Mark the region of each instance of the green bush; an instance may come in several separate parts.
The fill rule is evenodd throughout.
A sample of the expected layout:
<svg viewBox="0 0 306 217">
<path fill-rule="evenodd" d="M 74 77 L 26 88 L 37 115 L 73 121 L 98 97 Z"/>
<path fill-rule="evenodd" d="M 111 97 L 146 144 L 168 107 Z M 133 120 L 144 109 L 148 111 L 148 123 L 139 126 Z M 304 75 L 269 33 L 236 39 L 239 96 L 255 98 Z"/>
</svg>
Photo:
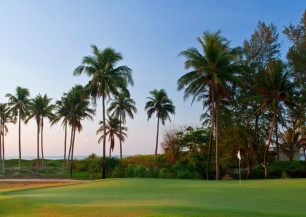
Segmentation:
<svg viewBox="0 0 306 217">
<path fill-rule="evenodd" d="M 125 177 L 125 172 L 124 168 L 123 168 L 119 166 L 115 167 L 115 168 L 112 173 L 112 177 L 115 178 L 121 178 Z"/>
<path fill-rule="evenodd" d="M 135 174 L 136 166 L 137 165 L 129 164 L 125 171 L 125 177 L 135 177 L 135 176 L 136 172 Z"/>
<path fill-rule="evenodd" d="M 142 165 L 137 165 L 135 168 L 135 176 L 138 177 L 150 177 L 150 170 L 146 167 Z"/>
<path fill-rule="evenodd" d="M 170 172 L 167 168 L 161 168 L 159 172 L 159 176 L 157 177 L 162 178 L 172 178 L 172 174 Z"/>
</svg>

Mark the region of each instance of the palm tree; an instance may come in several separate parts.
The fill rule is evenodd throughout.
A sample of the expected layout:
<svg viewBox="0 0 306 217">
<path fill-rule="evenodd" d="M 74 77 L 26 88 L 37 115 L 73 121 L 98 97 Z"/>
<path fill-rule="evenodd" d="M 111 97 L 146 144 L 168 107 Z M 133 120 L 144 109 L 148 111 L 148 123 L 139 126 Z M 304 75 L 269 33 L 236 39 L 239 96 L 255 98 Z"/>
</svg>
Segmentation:
<svg viewBox="0 0 306 217">
<path fill-rule="evenodd" d="M 42 108 L 41 115 L 41 145 L 42 163 L 42 169 L 43 167 L 44 154 L 43 149 L 43 136 L 44 122 L 44 118 L 48 118 L 50 122 L 51 121 L 54 119 L 55 115 L 53 114 L 53 110 L 55 106 L 56 105 L 50 104 L 52 99 L 50 97 L 49 99 L 46 93 L 43 97 L 43 103 L 44 103 Z"/>
<path fill-rule="evenodd" d="M 30 119 L 35 118 L 37 126 L 37 165 L 37 173 L 39 173 L 39 147 L 40 141 L 41 123 L 41 119 L 45 103 L 44 97 L 40 94 L 38 94 L 35 98 L 31 99 L 28 104 L 28 115 L 26 120 L 26 124 Z"/>
<path fill-rule="evenodd" d="M 145 110 L 147 110 L 148 120 L 151 118 L 154 113 L 156 113 L 156 116 L 158 120 L 157 123 L 156 148 L 155 146 L 155 156 L 157 156 L 158 144 L 159 128 L 159 124 L 161 120 L 162 125 L 165 125 L 165 122 L 168 118 L 170 122 L 171 120 L 169 114 L 175 114 L 175 107 L 172 102 L 168 97 L 164 89 L 158 90 L 154 89 L 153 91 L 150 91 L 151 96 L 146 98 L 150 100 L 148 101 L 145 106 Z"/>
<path fill-rule="evenodd" d="M 106 134 L 102 134 L 98 141 L 99 144 L 104 138 L 108 136 L 109 138 L 110 144 L 109 155 L 111 158 L 111 152 L 113 151 L 115 144 L 115 137 L 117 137 L 120 141 L 124 141 L 127 136 L 128 135 L 124 132 L 127 131 L 127 128 L 121 125 L 121 121 L 116 117 L 108 116 L 108 119 L 105 121 L 108 123 L 104 124 L 101 120 L 99 124 L 101 125 L 97 131 L 96 133 L 98 134 L 104 132 L 104 126 L 106 127 L 105 131 L 106 131 Z"/>
<path fill-rule="evenodd" d="M 65 168 L 66 164 L 66 156 L 67 138 L 68 119 L 68 117 L 70 110 L 70 106 L 68 102 L 67 94 L 65 92 L 64 95 L 61 99 L 56 102 L 55 108 L 56 110 L 54 119 L 52 121 L 51 126 L 57 123 L 62 119 L 62 124 L 64 128 L 64 159 L 63 164 Z"/>
<path fill-rule="evenodd" d="M 8 131 L 7 123 L 15 123 L 17 119 L 12 116 L 11 115 L 10 109 L 7 103 L 0 103 L 0 149 L 2 153 L 2 167 L 3 175 L 5 172 L 5 167 L 4 163 L 5 159 L 5 136 Z"/>
<path fill-rule="evenodd" d="M 283 102 L 288 105 L 291 99 L 290 94 L 293 88 L 292 84 L 289 80 L 289 76 L 288 72 L 285 72 L 285 66 L 280 60 L 276 60 L 271 62 L 268 66 L 264 74 L 258 81 L 255 88 L 261 100 L 261 105 L 257 111 L 258 112 L 268 109 L 273 114 L 273 118 L 267 142 L 265 149 L 264 159 L 265 179 L 268 175 L 267 163 L 267 159 L 273 131 L 275 128 L 276 123 L 279 112 L 280 104 Z"/>
<path fill-rule="evenodd" d="M 68 124 L 71 126 L 71 133 L 70 148 L 71 152 L 70 157 L 70 175 L 72 178 L 73 168 L 73 163 L 74 149 L 75 139 L 76 129 L 79 133 L 83 128 L 82 123 L 82 121 L 86 119 L 93 120 L 93 115 L 95 115 L 95 110 L 90 108 L 90 101 L 86 98 L 84 98 L 84 87 L 81 85 L 75 85 L 68 93 L 67 95 L 68 107 L 70 107 L 69 113 L 67 115 Z"/>
<path fill-rule="evenodd" d="M 122 127 L 121 125 L 126 123 L 126 114 L 131 118 L 133 119 L 134 117 L 134 113 L 138 112 L 137 111 L 135 104 L 136 104 L 134 100 L 130 98 L 130 96 L 128 92 L 121 92 L 116 95 L 115 94 L 115 98 L 111 100 L 111 103 L 107 111 L 108 111 L 108 113 L 112 112 L 112 116 L 114 116 L 115 115 L 118 119 L 119 117 L 120 127 L 120 135 L 122 131 Z M 119 137 L 120 145 L 120 159 L 122 159 L 122 142 L 121 137 Z"/>
<path fill-rule="evenodd" d="M 199 102 L 203 100 L 211 107 L 210 114 L 211 117 L 210 122 L 211 130 L 208 150 L 207 167 L 207 179 L 209 179 L 210 170 L 211 148 L 213 137 L 215 137 L 216 149 L 216 179 L 219 179 L 218 145 L 219 141 L 219 129 L 218 125 L 219 117 L 220 100 L 227 97 L 230 97 L 229 90 L 229 82 L 237 81 L 235 74 L 241 70 L 239 63 L 239 59 L 243 49 L 239 47 L 233 49 L 229 47 L 229 42 L 220 35 L 220 30 L 217 33 L 211 34 L 207 32 L 204 33 L 202 38 L 197 38 L 197 39 L 201 46 L 203 54 L 195 48 L 190 48 L 178 54 L 183 56 L 187 59 L 185 62 L 185 69 L 192 69 L 192 70 L 178 79 L 178 90 L 184 89 L 184 99 L 190 98 L 188 97 L 193 95 L 192 104 L 196 98 Z"/>
<path fill-rule="evenodd" d="M 93 52 L 93 56 L 86 56 L 83 58 L 82 65 L 78 66 L 74 71 L 74 75 L 79 75 L 85 73 L 92 78 L 86 86 L 86 91 L 91 97 L 95 103 L 97 98 L 102 98 L 102 110 L 103 124 L 105 124 L 105 112 L 106 108 L 105 103 L 106 98 L 110 96 L 110 94 L 116 94 L 118 91 L 118 89 L 126 89 L 128 84 L 133 85 L 132 75 L 132 71 L 129 67 L 125 66 L 117 66 L 118 62 L 123 59 L 122 55 L 111 48 L 106 48 L 102 51 L 98 49 L 96 45 L 92 45 Z M 106 137 L 104 137 L 103 142 L 103 147 L 102 178 L 105 179 L 106 178 L 105 169 L 105 151 Z M 104 136 L 106 133 L 106 128 L 104 125 Z"/>
<path fill-rule="evenodd" d="M 28 97 L 30 96 L 29 91 L 27 88 L 23 88 L 18 86 L 16 89 L 16 95 L 9 94 L 6 94 L 6 97 L 9 97 L 9 106 L 11 106 L 11 111 L 13 116 L 18 116 L 19 134 L 19 168 L 21 165 L 21 120 L 25 120 L 25 116 L 27 105 L 29 101 Z"/>
</svg>

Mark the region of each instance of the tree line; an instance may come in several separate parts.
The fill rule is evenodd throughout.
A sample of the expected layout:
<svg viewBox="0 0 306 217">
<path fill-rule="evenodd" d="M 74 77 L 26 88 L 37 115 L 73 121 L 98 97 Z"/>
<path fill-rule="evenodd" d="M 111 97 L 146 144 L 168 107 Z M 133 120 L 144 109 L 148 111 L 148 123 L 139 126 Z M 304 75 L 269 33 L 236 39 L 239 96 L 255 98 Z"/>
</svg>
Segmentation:
<svg viewBox="0 0 306 217">
<path fill-rule="evenodd" d="M 268 163 L 271 144 L 275 146 L 278 158 L 281 150 L 288 154 L 290 159 L 294 158 L 292 153 L 300 147 L 306 148 L 305 116 L 306 76 L 306 10 L 300 23 L 295 26 L 291 24 L 282 31 L 291 40 L 292 44 L 286 56 L 286 60 L 281 60 L 279 37 L 276 25 L 259 22 L 254 32 L 249 39 L 244 40 L 243 46 L 231 48 L 229 41 L 219 31 L 214 33 L 206 32 L 197 39 L 201 50 L 193 47 L 183 51 L 179 55 L 185 58 L 185 68 L 188 72 L 177 80 L 178 90 L 184 90 L 184 99 L 191 97 L 193 101 L 200 102 L 203 106 L 203 114 L 199 117 L 203 122 L 202 128 L 207 128 L 199 132 L 209 132 L 209 138 L 205 137 L 205 142 L 197 133 L 196 142 L 187 140 L 185 132 L 174 133 L 172 137 L 177 139 L 178 143 L 168 143 L 164 138 L 164 150 L 175 150 L 174 146 L 182 148 L 179 144 L 184 144 L 185 150 L 196 150 L 203 149 L 206 157 L 206 178 L 210 178 L 211 161 L 215 160 L 215 178 L 220 180 L 220 159 L 232 159 L 227 155 L 236 156 L 232 153 L 241 150 L 248 163 L 248 175 L 251 176 L 252 165 L 262 161 L 266 178 L 268 174 Z M 100 98 L 102 106 L 102 120 L 96 134 L 101 134 L 98 141 L 103 143 L 102 178 L 106 178 L 105 170 L 106 142 L 107 137 L 110 143 L 110 156 L 115 144 L 115 138 L 119 139 L 120 149 L 120 158 L 122 158 L 122 145 L 127 135 L 126 116 L 133 118 L 137 111 L 135 101 L 130 97 L 129 86 L 133 85 L 132 71 L 128 66 L 117 64 L 123 59 L 122 54 L 109 47 L 99 51 L 98 46 L 92 45 L 92 55 L 85 56 L 80 65 L 74 70 L 73 75 L 86 74 L 91 78 L 86 86 L 76 85 L 53 104 L 48 96 L 39 94 L 31 99 L 28 88 L 17 87 L 15 94 L 6 94 L 9 102 L 0 104 L 0 133 L 2 168 L 4 173 L 4 141 L 8 123 L 18 123 L 19 139 L 19 168 L 21 164 L 21 121 L 27 122 L 34 118 L 37 125 L 37 173 L 43 165 L 43 139 L 44 119 L 48 118 L 52 126 L 60 122 L 64 130 L 64 166 L 70 166 L 72 176 L 75 138 L 75 134 L 83 129 L 82 121 L 86 119 L 92 120 L 96 112 L 94 106 Z M 159 90 L 155 89 L 151 91 L 145 106 L 149 120 L 155 114 L 157 118 L 157 127 L 155 153 L 157 155 L 159 136 L 159 124 L 164 125 L 166 120 L 170 120 L 170 114 L 175 114 L 175 107 L 164 89 Z M 70 127 L 70 144 L 67 148 L 67 138 Z M 203 144 L 205 148 L 197 147 L 189 144 Z M 107 109 L 107 100 L 111 103 Z"/>
</svg>

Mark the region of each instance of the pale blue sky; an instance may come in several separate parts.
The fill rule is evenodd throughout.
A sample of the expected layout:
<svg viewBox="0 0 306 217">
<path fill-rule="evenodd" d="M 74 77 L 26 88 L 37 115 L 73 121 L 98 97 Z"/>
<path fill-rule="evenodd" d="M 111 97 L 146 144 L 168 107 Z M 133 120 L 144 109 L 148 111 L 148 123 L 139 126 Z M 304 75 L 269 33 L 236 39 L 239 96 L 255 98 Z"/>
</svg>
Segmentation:
<svg viewBox="0 0 306 217">
<path fill-rule="evenodd" d="M 197 0 L 151 0 L 75 1 L 49 1 L 31 0 L 23 1 L 0 1 L 0 68 L 1 78 L 0 99 L 2 103 L 8 100 L 3 96 L 8 92 L 13 94 L 17 85 L 29 88 L 32 97 L 39 93 L 46 93 L 55 100 L 60 98 L 63 92 L 68 91 L 75 83 L 86 84 L 90 78 L 86 76 L 74 77 L 72 73 L 75 67 L 80 64 L 83 56 L 91 54 L 90 44 L 95 44 L 101 49 L 109 46 L 122 53 L 125 59 L 122 63 L 132 68 L 135 85 L 131 90 L 132 97 L 136 100 L 138 112 L 134 120 L 128 120 L 129 136 L 124 146 L 124 154 L 153 153 L 154 149 L 156 129 L 156 118 L 147 122 L 144 105 L 150 90 L 157 88 L 164 88 L 176 106 L 176 115 L 172 117 L 172 125 L 199 125 L 199 117 L 201 113 L 201 105 L 195 102 L 192 107 L 189 101 L 183 101 L 183 93 L 176 91 L 176 80 L 186 72 L 183 66 L 184 58 L 178 56 L 179 52 L 193 46 L 199 47 L 195 39 L 205 31 L 213 31 L 222 30 L 223 36 L 230 40 L 232 46 L 242 45 L 243 40 L 249 38 L 259 20 L 277 25 L 279 32 L 290 22 L 297 25 L 306 7 L 306 1 L 272 0 L 268 1 L 260 0 L 213 1 Z M 102 155 L 102 145 L 98 145 L 95 132 L 98 127 L 98 122 L 101 118 L 101 107 L 97 106 L 97 115 L 94 122 L 84 122 L 84 129 L 76 139 L 76 155 L 87 155 L 93 152 Z M 45 155 L 61 155 L 63 151 L 63 132 L 59 125 L 50 130 L 47 126 L 45 133 Z M 23 127 L 23 155 L 35 155 L 36 147 L 36 127 L 33 120 L 27 127 Z M 17 126 L 11 125 L 6 144 L 7 155 L 17 155 L 18 145 Z M 280 32 L 280 40 L 284 55 L 289 44 L 284 35 Z M 117 145 L 114 154 L 118 154 L 119 150 Z"/>
</svg>

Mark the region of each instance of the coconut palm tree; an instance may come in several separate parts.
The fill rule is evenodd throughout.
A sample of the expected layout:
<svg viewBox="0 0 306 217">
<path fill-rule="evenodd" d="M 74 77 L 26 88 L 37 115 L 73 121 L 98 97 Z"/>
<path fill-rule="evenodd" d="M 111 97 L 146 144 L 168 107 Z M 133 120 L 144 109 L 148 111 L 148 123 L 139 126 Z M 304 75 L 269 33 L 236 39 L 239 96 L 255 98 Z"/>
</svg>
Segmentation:
<svg viewBox="0 0 306 217">
<path fill-rule="evenodd" d="M 285 70 L 285 65 L 279 60 L 270 62 L 268 65 L 266 70 L 262 77 L 258 81 L 256 85 L 255 89 L 261 101 L 260 106 L 257 112 L 263 111 L 268 109 L 272 114 L 273 118 L 266 146 L 265 148 L 264 161 L 265 178 L 267 178 L 268 174 L 267 161 L 269 149 L 272 135 L 280 110 L 279 110 L 281 102 L 289 105 L 291 104 L 291 98 L 290 96 L 293 89 L 293 84 L 289 80 L 289 74 Z"/>
<path fill-rule="evenodd" d="M 14 123 L 15 125 L 16 119 L 16 118 L 11 115 L 10 108 L 7 103 L 0 103 L 0 147 L 2 155 L 2 169 L 3 175 L 5 172 L 5 167 L 4 163 L 5 159 L 5 136 L 8 131 L 7 123 Z"/>
<path fill-rule="evenodd" d="M 28 97 L 30 96 L 29 91 L 27 88 L 23 88 L 18 86 L 16 89 L 16 95 L 13 95 L 9 93 L 5 94 L 7 95 L 5 96 L 9 98 L 9 105 L 11 108 L 12 115 L 16 117 L 17 115 L 18 117 L 18 121 L 19 131 L 18 136 L 19 134 L 19 168 L 21 165 L 21 120 L 24 120 L 25 118 L 26 111 L 27 105 L 29 101 Z"/>
<path fill-rule="evenodd" d="M 64 128 L 64 159 L 63 164 L 65 168 L 66 164 L 66 158 L 67 140 L 67 135 L 68 121 L 68 117 L 70 110 L 70 105 L 68 101 L 69 101 L 67 97 L 67 93 L 64 93 L 64 94 L 60 101 L 59 99 L 56 103 L 55 106 L 56 113 L 55 111 L 55 116 L 51 123 L 51 126 L 57 123 L 61 120 L 62 120 L 62 125 Z"/>
<path fill-rule="evenodd" d="M 116 117 L 108 116 L 107 121 L 106 119 L 106 124 L 103 123 L 103 121 L 100 121 L 100 126 L 96 133 L 97 135 L 103 132 L 98 141 L 99 144 L 104 138 L 108 136 L 110 144 L 109 155 L 111 158 L 111 152 L 113 151 L 115 144 L 115 137 L 117 137 L 120 141 L 124 141 L 127 136 L 128 135 L 124 132 L 127 131 L 127 128 L 121 125 L 121 121 Z M 105 132 L 106 130 L 106 134 L 103 133 L 104 132 L 104 126 L 106 127 Z"/>
<path fill-rule="evenodd" d="M 128 84 L 133 85 L 132 74 L 132 70 L 128 67 L 124 65 L 122 66 L 117 66 L 119 61 L 123 59 L 122 55 L 111 48 L 106 48 L 103 50 L 99 50 L 96 45 L 92 45 L 93 52 L 93 56 L 86 56 L 84 57 L 81 65 L 77 67 L 74 71 L 74 75 L 79 75 L 85 73 L 92 78 L 86 86 L 86 91 L 88 95 L 90 95 L 95 104 L 98 98 L 102 98 L 102 110 L 103 124 L 105 124 L 105 114 L 106 108 L 105 103 L 107 98 L 110 94 L 114 94 L 118 93 L 118 89 L 126 89 Z M 103 147 L 102 178 L 105 179 L 106 178 L 105 169 L 105 151 L 106 137 L 104 137 L 103 142 Z M 106 128 L 104 125 L 104 136 L 106 133 Z"/>
<path fill-rule="evenodd" d="M 211 117 L 210 122 L 211 129 L 209 147 L 209 153 L 211 152 L 211 147 L 214 135 L 216 146 L 216 179 L 219 179 L 218 147 L 219 139 L 218 125 L 219 117 L 220 100 L 226 98 L 230 97 L 229 90 L 229 83 L 237 81 L 236 73 L 240 71 L 241 69 L 239 62 L 242 49 L 238 47 L 231 49 L 228 41 L 220 35 L 220 31 L 212 34 L 207 32 L 203 34 L 202 38 L 197 38 L 202 50 L 202 53 L 195 48 L 190 48 L 178 54 L 183 56 L 187 59 L 185 62 L 185 69 L 191 69 L 191 71 L 182 76 L 178 81 L 178 90 L 184 89 L 184 100 L 192 96 L 192 103 L 197 100 L 209 105 L 211 109 L 210 114 Z M 209 154 L 207 160 L 207 180 L 209 177 L 210 160 L 211 158 L 210 154 Z"/>
<path fill-rule="evenodd" d="M 115 95 L 114 99 L 111 99 L 111 103 L 107 111 L 109 112 L 107 113 L 112 113 L 112 116 L 119 118 L 120 126 L 120 135 L 122 131 L 122 124 L 125 124 L 126 122 L 126 115 L 133 119 L 134 117 L 134 113 L 138 112 L 137 111 L 137 109 L 135 105 L 136 104 L 134 100 L 130 98 L 130 94 L 127 92 L 123 91 Z M 119 137 L 120 145 L 120 159 L 122 159 L 122 142 L 121 137 Z"/>
<path fill-rule="evenodd" d="M 43 167 L 44 156 L 43 147 L 43 136 L 44 122 L 44 118 L 46 118 L 50 121 L 52 121 L 54 119 L 55 115 L 54 116 L 53 112 L 55 105 L 51 104 L 51 98 L 48 98 L 47 94 L 46 93 L 43 97 L 43 103 L 44 103 L 42 108 L 41 115 L 41 146 L 42 164 L 42 169 Z"/>
<path fill-rule="evenodd" d="M 25 121 L 27 124 L 30 119 L 35 118 L 37 126 L 37 167 L 37 173 L 39 173 L 39 149 L 40 141 L 41 123 L 41 119 L 45 103 L 44 97 L 40 94 L 38 94 L 35 98 L 31 99 L 28 104 L 28 113 L 27 118 Z"/>
<path fill-rule="evenodd" d="M 152 116 L 155 112 L 156 113 L 157 121 L 157 130 L 156 139 L 155 156 L 157 156 L 158 144 L 159 128 L 159 124 L 161 120 L 162 125 L 165 125 L 165 122 L 168 118 L 170 122 L 171 120 L 169 114 L 175 114 L 175 107 L 172 102 L 168 97 L 164 89 L 157 90 L 155 89 L 152 91 L 150 91 L 151 96 L 146 98 L 150 101 L 146 102 L 145 109 L 147 111 L 148 119 L 149 120 Z"/>
<path fill-rule="evenodd" d="M 86 98 L 84 96 L 84 87 L 81 85 L 75 85 L 68 93 L 67 95 L 68 107 L 70 107 L 69 113 L 67 115 L 68 124 L 71 126 L 71 133 L 70 148 L 71 152 L 70 157 L 70 175 L 72 178 L 73 168 L 73 161 L 74 151 L 75 137 L 76 131 L 80 132 L 83 128 L 82 121 L 86 119 L 93 120 L 93 115 L 95 115 L 95 110 L 90 108 L 90 101 Z"/>
</svg>

